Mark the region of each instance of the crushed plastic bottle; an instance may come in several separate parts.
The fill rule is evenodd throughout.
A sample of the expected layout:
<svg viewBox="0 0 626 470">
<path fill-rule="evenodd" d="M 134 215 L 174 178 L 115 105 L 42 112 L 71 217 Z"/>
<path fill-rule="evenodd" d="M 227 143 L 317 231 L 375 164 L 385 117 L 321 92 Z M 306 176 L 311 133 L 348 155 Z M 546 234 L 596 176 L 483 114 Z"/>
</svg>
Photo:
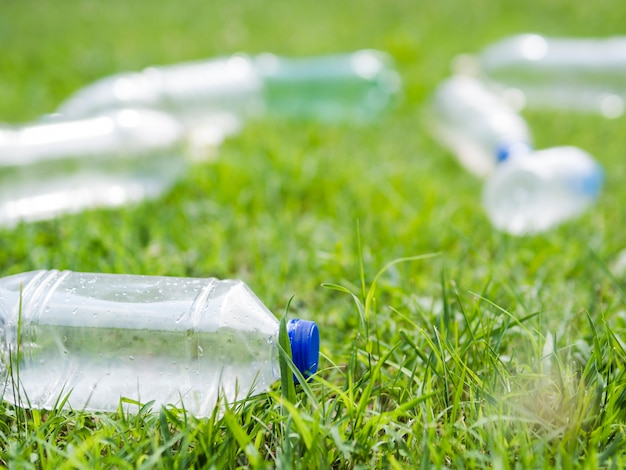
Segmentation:
<svg viewBox="0 0 626 470">
<path fill-rule="evenodd" d="M 60 106 L 59 112 L 67 116 L 78 117 L 90 116 L 114 108 L 133 106 L 164 110 L 177 116 L 189 127 L 202 126 L 204 121 L 216 114 L 227 113 L 243 119 L 265 115 L 315 119 L 328 122 L 349 121 L 370 121 L 390 104 L 400 87 L 400 80 L 389 56 L 379 51 L 362 50 L 354 53 L 295 59 L 280 57 L 267 53 L 251 57 L 243 55 L 158 67 L 150 67 L 138 73 L 124 73 L 104 78 L 78 91 Z"/>
<path fill-rule="evenodd" d="M 114 207 L 159 196 L 173 184 L 187 168 L 187 140 L 183 127 L 175 118 L 161 112 L 142 109 L 123 109 L 84 119 L 68 120 L 54 118 L 19 127 L 0 127 L 0 226 L 12 226 L 21 221 L 37 221 L 96 207 Z M 216 129 L 213 138 L 213 145 L 219 145 L 223 135 Z"/>
<path fill-rule="evenodd" d="M 486 182 L 483 193 L 483 206 L 494 227 L 514 235 L 531 235 L 550 229 L 581 214 L 594 203 L 599 194 L 604 179 L 602 167 L 587 153 L 577 147 L 565 146 L 512 156 L 504 161 Z"/>
<path fill-rule="evenodd" d="M 453 152 L 463 166 L 477 176 L 486 177 L 494 171 L 499 161 L 516 152 L 525 153 L 532 147 L 531 134 L 525 121 L 519 114 L 478 78 L 467 75 L 455 75 L 442 82 L 435 91 L 430 106 L 430 127 L 436 138 Z"/>
<path fill-rule="evenodd" d="M 615 118 L 623 115 L 626 101 L 626 36 L 620 36 L 604 38 L 554 38 L 533 34 L 523 34 L 507 38 L 487 47 L 477 57 L 479 69 L 489 78 L 504 85 L 520 90 L 523 94 L 528 108 L 543 109 L 557 109 L 599 113 L 608 118 Z"/>
<path fill-rule="evenodd" d="M 116 411 L 123 397 L 141 403 L 153 402 L 153 410 L 165 405 L 184 406 L 187 411 L 198 417 L 209 416 L 222 399 L 232 402 L 265 391 L 280 377 L 278 341 L 279 322 L 243 282 L 232 280 L 82 273 L 41 270 L 0 278 L 0 377 L 5 384 L 4 399 L 21 406 L 50 409 L 69 393 L 65 408 L 98 411 Z M 289 320 L 288 329 L 294 363 L 306 378 L 317 371 L 319 352 L 319 330 L 313 321 Z"/>
</svg>

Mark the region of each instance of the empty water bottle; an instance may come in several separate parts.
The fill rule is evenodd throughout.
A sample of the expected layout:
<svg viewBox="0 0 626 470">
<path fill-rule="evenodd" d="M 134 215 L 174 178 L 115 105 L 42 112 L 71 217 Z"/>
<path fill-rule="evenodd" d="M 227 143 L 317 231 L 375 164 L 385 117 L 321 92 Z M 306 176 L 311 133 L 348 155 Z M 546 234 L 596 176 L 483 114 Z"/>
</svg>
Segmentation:
<svg viewBox="0 0 626 470">
<path fill-rule="evenodd" d="M 141 403 L 154 402 L 152 407 L 171 404 L 184 407 L 189 412 L 199 417 L 210 415 L 220 400 L 234 401 L 266 390 L 280 377 L 278 339 L 279 322 L 243 282 L 231 280 L 81 273 L 51 270 L 29 272 L 0 279 L 0 376 L 5 383 L 4 399 L 21 406 L 48 409 L 67 395 L 66 408 L 115 412 L 123 397 Z M 306 378 L 316 372 L 319 352 L 319 332 L 315 322 L 292 319 L 287 326 L 295 364 Z"/>
<path fill-rule="evenodd" d="M 469 171 L 479 176 L 483 177 L 492 173 L 499 161 L 516 152 L 525 153 L 531 146 L 530 132 L 524 119 L 485 84 L 478 79 L 467 75 L 456 75 L 446 80 L 437 87 L 430 106 L 430 123 L 433 134 L 441 143 L 449 148 Z"/>
<path fill-rule="evenodd" d="M 188 163 L 185 157 L 186 146 L 183 128 L 178 121 L 166 114 L 157 111 L 125 109 L 90 118 L 74 120 L 51 119 L 24 126 L 0 128 L 0 225 L 11 226 L 20 221 L 35 221 L 94 207 L 112 207 L 157 196 L 172 185 L 185 169 Z M 220 134 L 215 133 L 215 145 L 219 144 Z"/>
<path fill-rule="evenodd" d="M 547 230 L 583 213 L 597 199 L 603 180 L 603 171 L 600 165 L 587 153 L 578 148 L 567 146 L 547 149 L 526 154 L 512 156 L 502 163 L 485 184 L 483 195 L 483 204 L 488 216 L 496 228 L 515 235 L 533 234 Z"/>
<path fill-rule="evenodd" d="M 332 122 L 348 120 L 365 121 L 373 119 L 388 105 L 399 90 L 400 80 L 392 65 L 391 59 L 383 52 L 363 50 L 354 53 L 297 59 L 282 58 L 268 53 L 252 57 L 242 55 L 161 67 L 151 67 L 137 73 L 124 73 L 104 78 L 80 90 L 61 105 L 58 112 L 68 116 L 89 116 L 108 109 L 129 106 L 139 106 L 165 110 L 178 116 L 189 126 L 195 126 L 216 113 L 231 113 L 241 118 L 256 117 L 266 114 L 288 117 L 309 118 Z"/>
<path fill-rule="evenodd" d="M 534 34 L 523 34 L 507 38 L 484 49 L 478 56 L 479 67 L 489 78 L 522 91 L 527 101 L 527 106 L 539 109 L 550 108 L 601 113 L 607 117 L 614 118 L 623 115 L 626 96 L 626 36 L 593 39 L 587 38 L 552 38 Z"/>
<path fill-rule="evenodd" d="M 523 118 L 510 106 L 478 78 L 465 75 L 457 75 L 443 82 L 436 91 L 431 106 L 432 128 L 436 136 L 455 153 L 463 165 L 475 174 L 486 177 L 483 195 L 483 206 L 495 228 L 517 235 L 532 234 L 547 230 L 580 214 L 596 200 L 602 184 L 603 172 L 600 166 L 589 154 L 575 147 L 557 147 L 539 151 L 533 151 L 530 144 L 530 132 Z"/>
</svg>

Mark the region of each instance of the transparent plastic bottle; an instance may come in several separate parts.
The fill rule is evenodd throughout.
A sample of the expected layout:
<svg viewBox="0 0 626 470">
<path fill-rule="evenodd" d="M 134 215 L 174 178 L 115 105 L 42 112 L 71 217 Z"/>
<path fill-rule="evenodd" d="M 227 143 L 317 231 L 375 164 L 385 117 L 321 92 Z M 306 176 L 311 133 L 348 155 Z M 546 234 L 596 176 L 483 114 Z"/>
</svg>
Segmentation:
<svg viewBox="0 0 626 470">
<path fill-rule="evenodd" d="M 455 75 L 442 82 L 435 91 L 430 106 L 430 127 L 436 138 L 453 152 L 464 167 L 477 176 L 486 177 L 494 171 L 499 161 L 514 153 L 527 153 L 531 146 L 531 135 L 525 120 L 483 82 L 477 78 L 467 75 Z"/>
<path fill-rule="evenodd" d="M 604 179 L 602 167 L 587 153 L 577 147 L 565 146 L 512 156 L 502 163 L 485 184 L 483 195 L 483 205 L 488 216 L 496 228 L 514 235 L 535 234 L 552 228 L 583 213 L 598 197 Z"/>
<path fill-rule="evenodd" d="M 277 337 L 279 322 L 243 282 L 232 280 L 82 273 L 41 270 L 0 278 L 0 376 L 5 383 L 4 399 L 21 406 L 49 409 L 68 393 L 67 408 L 115 412 L 122 397 L 142 403 L 154 401 L 153 409 L 170 404 L 181 406 L 198 417 L 209 416 L 220 399 L 234 401 L 266 390 L 279 376 Z M 290 320 L 288 327 L 294 362 L 306 377 L 316 372 L 319 352 L 319 332 L 315 323 L 303 320 Z M 22 309 L 19 317 L 20 289 Z"/>
<path fill-rule="evenodd" d="M 124 109 L 89 118 L 70 120 L 54 118 L 19 127 L 0 127 L 0 225 L 11 226 L 21 221 L 36 221 L 95 207 L 113 207 L 158 196 L 171 186 L 188 166 L 186 138 L 183 127 L 176 119 L 162 112 L 138 109 Z M 215 146 L 219 143 L 220 135 L 215 135 Z"/>
<path fill-rule="evenodd" d="M 252 57 L 243 55 L 158 67 L 150 67 L 138 73 L 124 73 L 106 77 L 78 91 L 60 106 L 59 112 L 64 115 L 82 117 L 96 114 L 104 110 L 128 106 L 138 106 L 164 110 L 178 116 L 189 127 L 200 125 L 215 114 L 226 113 L 245 118 L 267 115 L 317 119 L 323 121 L 368 121 L 374 119 L 392 100 L 400 89 L 400 80 L 389 56 L 379 51 L 363 50 L 353 53 L 294 59 L 280 57 L 267 53 Z"/>
<path fill-rule="evenodd" d="M 623 115 L 626 97 L 626 36 L 602 38 L 554 38 L 533 34 L 523 34 L 507 38 L 484 49 L 478 56 L 479 69 L 491 79 L 522 91 L 529 108 L 543 109 L 547 108 L 571 110 L 600 113 L 611 119 Z"/>
</svg>

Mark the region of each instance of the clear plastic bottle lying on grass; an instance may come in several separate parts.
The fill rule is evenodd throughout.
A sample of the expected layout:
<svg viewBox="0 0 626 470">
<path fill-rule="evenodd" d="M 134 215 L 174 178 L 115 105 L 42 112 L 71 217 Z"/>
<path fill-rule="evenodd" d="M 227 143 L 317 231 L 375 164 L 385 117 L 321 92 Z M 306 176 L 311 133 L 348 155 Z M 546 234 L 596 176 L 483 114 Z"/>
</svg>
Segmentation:
<svg viewBox="0 0 626 470">
<path fill-rule="evenodd" d="M 124 109 L 89 118 L 73 120 L 50 119 L 19 127 L 0 127 L 0 225 L 11 226 L 21 221 L 36 221 L 95 207 L 113 207 L 158 196 L 171 186 L 187 168 L 187 138 L 181 125 L 177 120 L 162 112 L 137 109 Z M 218 145 L 223 137 L 216 128 L 212 145 Z"/>
<path fill-rule="evenodd" d="M 506 149 L 507 155 L 516 151 L 525 152 L 531 147 L 531 136 L 527 125 L 523 118 L 480 80 L 468 75 L 457 75 L 447 79 L 438 86 L 431 101 L 430 112 L 430 123 L 432 131 L 439 141 L 453 152 L 463 166 L 476 175 L 484 177 L 492 173 L 500 160 L 505 157 L 502 149 Z"/>
<path fill-rule="evenodd" d="M 370 121 L 387 107 L 399 90 L 400 80 L 390 58 L 384 53 L 371 50 L 363 50 L 353 53 L 294 59 L 280 57 L 267 53 L 251 57 L 242 55 L 168 66 L 152 67 L 136 73 L 122 73 L 104 78 L 78 91 L 60 106 L 59 113 L 69 116 L 90 116 L 109 109 L 130 106 L 138 106 L 164 110 L 177 116 L 188 126 L 195 126 L 215 114 L 225 112 L 243 118 L 265 115 L 316 119 L 329 122 L 346 121 Z"/>
<path fill-rule="evenodd" d="M 533 34 L 523 34 L 504 39 L 485 48 L 477 57 L 480 69 L 489 78 L 505 85 L 521 90 L 525 95 L 528 107 L 539 109 L 546 108 L 583 111 L 599 113 L 610 118 L 620 117 L 624 112 L 626 96 L 626 36 L 602 38 L 554 38 Z"/>
<path fill-rule="evenodd" d="M 603 169 L 589 154 L 578 148 L 567 146 L 551 148 L 526 154 L 516 154 L 505 160 L 486 181 L 483 193 L 483 205 L 488 216 L 496 228 L 515 235 L 530 235 L 550 229 L 581 214 L 593 204 L 599 195 L 603 180 Z"/>
<path fill-rule="evenodd" d="M 154 401 L 154 408 L 169 404 L 184 406 L 187 411 L 199 417 L 210 415 L 220 398 L 232 401 L 265 391 L 280 377 L 278 339 L 279 322 L 243 282 L 231 280 L 81 273 L 53 270 L 28 272 L 0 279 L 0 376 L 6 384 L 4 399 L 21 406 L 48 409 L 69 393 L 66 405 L 75 409 L 116 411 L 122 397 L 144 403 Z M 315 322 L 291 319 L 287 325 L 294 363 L 306 378 L 317 371 L 319 351 L 319 332 Z"/>
<path fill-rule="evenodd" d="M 478 79 L 470 76 L 458 75 L 447 80 L 436 90 L 431 107 L 433 132 L 443 144 L 450 148 L 464 165 L 475 174 L 486 178 L 483 194 L 483 205 L 488 216 L 496 228 L 516 235 L 533 234 L 547 230 L 584 212 L 597 198 L 602 184 L 603 172 L 599 164 L 587 153 L 575 147 L 557 147 L 539 151 L 533 151 L 530 144 L 530 132 L 523 118 L 501 100 L 496 93 Z"/>
</svg>

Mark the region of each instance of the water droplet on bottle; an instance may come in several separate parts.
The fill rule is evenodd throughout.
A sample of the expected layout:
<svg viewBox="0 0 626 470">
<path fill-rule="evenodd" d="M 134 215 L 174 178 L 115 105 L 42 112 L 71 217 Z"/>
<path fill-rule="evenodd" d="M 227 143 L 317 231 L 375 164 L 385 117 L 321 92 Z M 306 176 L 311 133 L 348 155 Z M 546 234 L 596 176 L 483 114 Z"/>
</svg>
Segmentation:
<svg viewBox="0 0 626 470">
<path fill-rule="evenodd" d="M 72 315 L 76 315 L 77 314 L 79 309 L 78 308 L 74 308 L 72 311 Z"/>
<path fill-rule="evenodd" d="M 134 360 L 135 359 L 133 355 L 129 355 L 129 360 Z"/>
</svg>

